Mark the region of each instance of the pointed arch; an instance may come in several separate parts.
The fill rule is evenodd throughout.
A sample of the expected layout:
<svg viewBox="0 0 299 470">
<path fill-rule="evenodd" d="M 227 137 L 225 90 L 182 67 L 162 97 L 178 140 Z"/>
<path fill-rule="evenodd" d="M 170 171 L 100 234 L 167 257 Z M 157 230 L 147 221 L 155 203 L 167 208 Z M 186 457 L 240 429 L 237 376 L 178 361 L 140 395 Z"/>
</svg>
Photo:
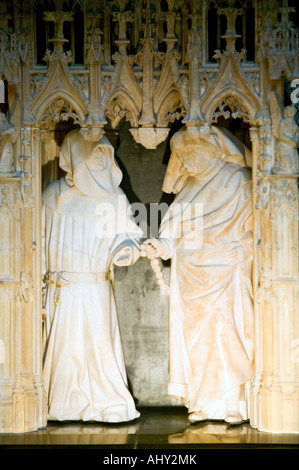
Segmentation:
<svg viewBox="0 0 299 470">
<path fill-rule="evenodd" d="M 222 89 L 220 93 L 215 93 L 207 99 L 203 100 L 202 110 L 208 123 L 212 123 L 218 115 L 221 115 L 229 117 L 231 116 L 235 118 L 239 117 L 246 122 L 249 122 L 253 125 L 257 124 L 257 116 L 259 108 L 259 103 L 258 101 L 251 92 L 246 94 L 238 88 L 234 88 L 227 86 Z"/>
<path fill-rule="evenodd" d="M 169 122 L 173 122 L 174 120 L 179 118 L 185 116 L 186 112 L 185 106 L 184 106 L 182 98 L 179 92 L 174 88 L 169 91 L 169 92 L 164 98 L 162 102 L 161 102 L 157 111 L 157 119 L 158 127 L 167 127 Z"/>
<path fill-rule="evenodd" d="M 104 112 L 105 116 L 111 120 L 112 126 L 115 128 L 121 119 L 124 117 L 130 122 L 133 127 L 138 127 L 138 118 L 140 114 L 141 109 L 138 103 L 129 95 L 125 89 L 121 88 L 117 88 L 111 95 L 105 106 Z"/>
<path fill-rule="evenodd" d="M 75 123 L 79 123 L 82 127 L 87 113 L 87 109 L 83 108 L 80 104 L 71 93 L 66 90 L 65 91 L 59 90 L 54 90 L 48 97 L 44 99 L 36 111 L 35 116 L 36 121 L 40 127 L 48 128 L 49 126 L 45 125 L 48 117 L 48 123 L 53 122 L 57 123 L 62 120 L 66 120 L 70 117 L 73 118 Z"/>
</svg>

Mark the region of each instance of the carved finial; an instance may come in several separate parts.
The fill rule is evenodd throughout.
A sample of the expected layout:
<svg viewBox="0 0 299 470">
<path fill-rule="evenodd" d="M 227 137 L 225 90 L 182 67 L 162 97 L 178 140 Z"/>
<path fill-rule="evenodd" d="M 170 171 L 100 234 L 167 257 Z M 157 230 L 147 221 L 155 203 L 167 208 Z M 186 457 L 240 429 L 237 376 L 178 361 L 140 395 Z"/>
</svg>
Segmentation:
<svg viewBox="0 0 299 470">
<path fill-rule="evenodd" d="M 134 14 L 130 11 L 125 9 L 128 0 L 118 0 L 120 11 L 112 11 L 112 21 L 117 22 L 119 27 L 118 38 L 115 42 L 119 48 L 119 53 L 126 55 L 126 48 L 129 46 L 130 42 L 127 38 L 127 23 L 133 23 L 134 19 Z"/>
<path fill-rule="evenodd" d="M 292 24 L 289 19 L 289 14 L 296 11 L 295 7 L 289 7 L 288 2 L 288 0 L 283 0 L 282 5 L 278 10 L 279 13 L 281 13 L 281 19 L 280 26 L 285 26 L 283 27 L 289 28 L 293 25 Z"/>
<path fill-rule="evenodd" d="M 67 12 L 62 10 L 62 0 L 55 0 L 55 11 L 44 11 L 44 20 L 48 22 L 51 21 L 54 23 L 54 36 L 49 41 L 54 44 L 54 50 L 59 53 L 59 52 L 63 52 L 63 44 L 68 41 L 65 37 L 64 39 L 63 28 L 64 22 L 69 21 L 69 22 L 73 21 L 74 12 Z"/>
<path fill-rule="evenodd" d="M 12 15 L 7 11 L 7 7 L 6 2 L 0 2 L 0 29 L 2 29 L 8 32 L 9 29 L 8 24 L 9 26 L 9 22 L 12 18 Z"/>
<path fill-rule="evenodd" d="M 167 45 L 167 52 L 168 52 L 172 49 L 173 49 L 175 43 L 178 41 L 175 35 L 175 22 L 180 19 L 180 17 L 174 10 L 174 0 L 167 0 L 168 6 L 168 11 L 163 14 L 162 16 L 163 20 L 166 20 L 167 27 L 167 31 L 166 36 L 164 39 Z"/>
</svg>

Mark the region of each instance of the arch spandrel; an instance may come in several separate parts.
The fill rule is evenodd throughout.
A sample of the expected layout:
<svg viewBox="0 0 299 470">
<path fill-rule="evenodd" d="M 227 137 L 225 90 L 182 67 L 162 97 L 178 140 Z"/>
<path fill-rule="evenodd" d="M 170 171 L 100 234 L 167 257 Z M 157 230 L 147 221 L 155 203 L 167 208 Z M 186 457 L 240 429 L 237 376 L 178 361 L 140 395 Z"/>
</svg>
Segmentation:
<svg viewBox="0 0 299 470">
<path fill-rule="evenodd" d="M 36 122 L 38 123 L 39 127 L 48 129 L 50 122 L 56 123 L 63 120 L 73 119 L 75 124 L 83 125 L 87 111 L 81 108 L 76 100 L 73 96 L 66 92 L 62 93 L 60 90 L 47 97 L 42 104 L 42 105 L 37 111 L 35 115 Z M 47 122 L 47 117 L 50 119 Z"/>
<path fill-rule="evenodd" d="M 213 114 L 217 107 L 230 96 L 234 97 L 239 102 L 240 106 L 245 109 L 249 117 L 251 125 L 258 125 L 258 116 L 261 105 L 261 101 L 260 98 L 253 89 L 248 86 L 244 78 L 240 56 L 235 51 L 230 53 L 226 56 L 222 56 L 220 60 L 220 68 L 218 77 L 213 85 L 209 87 L 203 96 L 201 102 L 201 110 L 209 123 L 212 118 Z"/>
<path fill-rule="evenodd" d="M 137 127 L 139 118 L 142 110 L 142 93 L 138 85 L 131 66 L 128 57 L 123 58 L 117 55 L 116 62 L 117 79 L 110 83 L 111 87 L 105 102 L 104 105 L 104 114 L 112 121 L 114 128 L 121 118 L 125 116 L 128 121 L 130 122 L 133 127 Z"/>
<path fill-rule="evenodd" d="M 66 58 L 63 53 L 55 62 L 50 64 L 48 72 L 42 87 L 38 94 L 34 100 L 31 109 L 37 123 L 39 123 L 47 108 L 58 99 L 65 99 L 76 112 L 83 124 L 85 117 L 88 113 L 88 110 L 85 98 L 77 91 L 72 82 L 72 76 L 65 63 Z"/>
<path fill-rule="evenodd" d="M 210 100 L 206 100 L 203 104 L 202 111 L 205 117 L 206 121 L 210 124 L 215 120 L 218 108 L 219 110 L 219 115 L 225 115 L 227 108 L 227 117 L 241 118 L 243 121 L 248 122 L 252 125 L 258 125 L 258 115 L 260 106 L 257 100 L 255 102 L 249 101 L 246 95 L 238 89 L 226 87 L 219 93 L 215 92 L 214 96 Z"/>
</svg>

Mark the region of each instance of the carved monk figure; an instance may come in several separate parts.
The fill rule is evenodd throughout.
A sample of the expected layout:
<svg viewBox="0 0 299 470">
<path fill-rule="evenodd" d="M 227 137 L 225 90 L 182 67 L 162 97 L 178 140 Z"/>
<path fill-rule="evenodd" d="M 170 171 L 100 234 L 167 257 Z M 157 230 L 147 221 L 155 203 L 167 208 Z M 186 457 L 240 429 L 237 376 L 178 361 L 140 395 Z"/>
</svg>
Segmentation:
<svg viewBox="0 0 299 470">
<path fill-rule="evenodd" d="M 252 199 L 250 170 L 245 166 L 250 164 L 251 153 L 226 130 L 213 126 L 209 128 L 184 128 L 174 135 L 171 142 L 172 150 L 163 186 L 165 192 L 177 194 L 162 221 L 158 239 L 148 239 L 145 243 L 148 259 L 160 257 L 165 260 L 171 259 L 170 292 L 170 380 L 167 393 L 179 400 L 188 408 L 190 421 L 195 422 L 208 419 L 225 420 L 230 423 L 238 423 L 248 419 L 246 400 L 246 386 L 253 373 L 254 324 L 252 294 Z"/>
<path fill-rule="evenodd" d="M 122 178 L 122 173 L 115 161 L 113 147 L 104 136 L 100 141 L 93 142 L 83 137 L 79 130 L 74 130 L 67 135 L 61 148 L 59 165 L 66 173 L 66 177 L 50 184 L 43 193 L 43 215 L 44 269 L 46 281 L 46 310 L 44 342 L 44 379 L 48 397 L 48 420 L 92 420 L 106 422 L 119 422 L 133 420 L 139 416 L 128 387 L 115 303 L 111 281 L 111 272 L 114 264 L 121 266 L 133 264 L 139 257 L 139 244 L 140 230 L 132 218 L 123 210 L 119 221 L 117 217 L 119 201 L 127 200 L 119 185 Z M 105 224 L 100 222 L 105 218 L 102 205 L 108 210 L 111 221 L 117 222 L 105 229 Z"/>
<path fill-rule="evenodd" d="M 275 156 L 275 163 L 274 168 L 275 172 L 298 172 L 298 152 L 297 148 L 299 141 L 299 128 L 294 118 L 297 112 L 296 106 L 286 106 L 284 110 L 284 117 L 279 121 L 278 130 L 276 134 L 277 138 L 277 146 Z"/>
<path fill-rule="evenodd" d="M 7 119 L 4 113 L 0 113 L 0 172 L 7 173 L 14 171 L 14 165 L 13 150 L 12 141 L 15 141 L 15 137 L 13 136 L 14 132 L 14 127 L 8 123 Z"/>
</svg>

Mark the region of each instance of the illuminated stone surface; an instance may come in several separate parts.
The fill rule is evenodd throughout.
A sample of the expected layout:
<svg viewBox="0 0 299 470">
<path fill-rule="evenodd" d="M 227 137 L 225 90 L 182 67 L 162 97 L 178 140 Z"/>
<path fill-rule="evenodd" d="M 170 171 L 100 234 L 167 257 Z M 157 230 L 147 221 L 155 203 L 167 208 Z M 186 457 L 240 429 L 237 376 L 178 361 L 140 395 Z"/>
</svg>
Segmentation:
<svg viewBox="0 0 299 470">
<path fill-rule="evenodd" d="M 1 242 L 0 303 L 1 333 L 0 432 L 27 432 L 46 425 L 47 401 L 42 378 L 42 333 L 41 190 L 59 177 L 58 155 L 64 136 L 75 127 L 81 127 L 86 134 L 97 135 L 104 131 L 116 150 L 116 157 L 123 166 L 124 186 L 130 202 L 140 201 L 145 204 L 169 200 L 161 190 L 168 160 L 168 140 L 149 150 L 138 143 L 141 135 L 156 137 L 148 146 L 154 146 L 162 128 L 167 139 L 181 126 L 194 127 L 220 124 L 228 128 L 252 150 L 253 244 L 253 286 L 255 325 L 255 363 L 250 392 L 250 423 L 252 427 L 273 433 L 299 433 L 298 386 L 298 205 L 296 153 L 293 146 L 290 154 L 281 139 L 278 123 L 286 118 L 285 107 L 297 105 L 298 49 L 293 2 L 275 0 L 271 5 L 266 1 L 223 2 L 220 8 L 216 2 L 197 1 L 137 2 L 133 6 L 125 1 L 110 3 L 103 0 L 66 2 L 63 15 L 59 0 L 51 13 L 51 2 L 1 1 L 0 18 L 0 78 L 5 84 L 5 103 L 0 103 L 0 110 L 7 118 L 1 127 L 0 198 Z M 162 296 L 148 260 L 142 258 L 133 267 L 117 267 L 115 293 L 129 382 L 138 405 L 176 404 L 167 395 L 168 373 L 168 300 Z M 166 280 L 169 273 L 169 264 L 162 265 Z M 170 128 L 167 138 L 165 128 Z"/>
</svg>

